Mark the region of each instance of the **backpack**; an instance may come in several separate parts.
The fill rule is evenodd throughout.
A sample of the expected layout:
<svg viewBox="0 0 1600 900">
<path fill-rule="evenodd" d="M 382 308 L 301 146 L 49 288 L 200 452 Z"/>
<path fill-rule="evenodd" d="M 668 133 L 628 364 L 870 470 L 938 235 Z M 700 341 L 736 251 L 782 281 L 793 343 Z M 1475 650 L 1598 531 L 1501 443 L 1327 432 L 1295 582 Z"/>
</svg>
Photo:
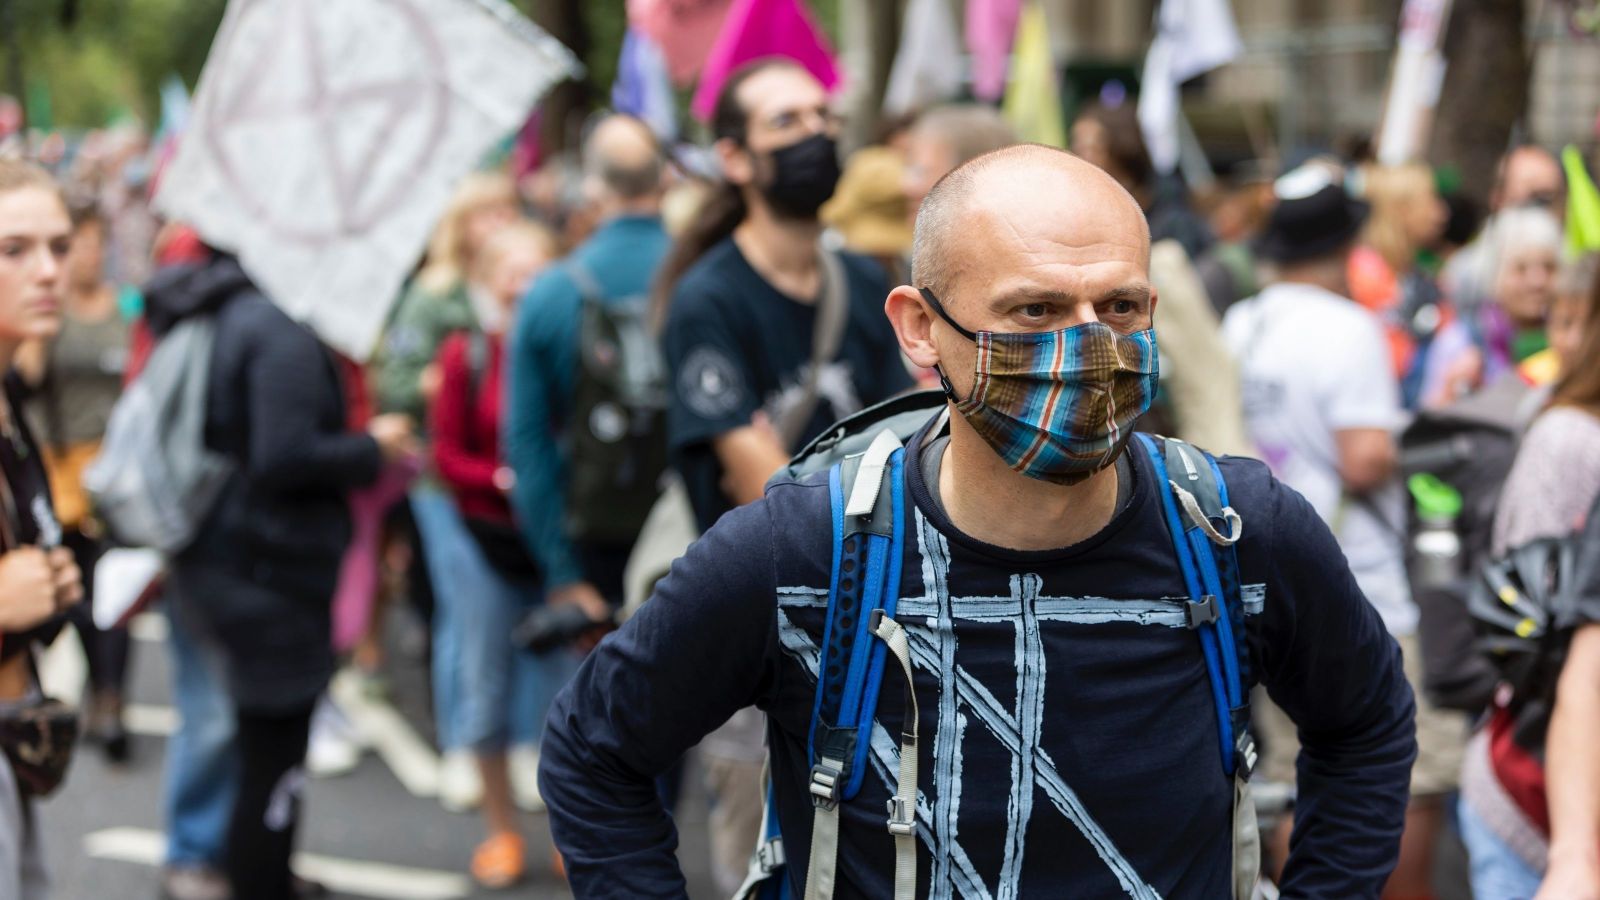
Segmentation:
<svg viewBox="0 0 1600 900">
<path fill-rule="evenodd" d="M 234 462 L 206 446 L 207 393 L 215 338 L 215 318 L 202 314 L 181 320 L 154 347 L 143 369 L 112 409 L 99 456 L 84 471 L 83 482 L 95 509 L 111 538 L 121 546 L 150 548 L 172 556 L 191 544 L 235 468 Z"/>
<path fill-rule="evenodd" d="M 907 516 L 906 453 L 903 445 L 946 403 L 941 391 L 926 391 L 892 399 L 847 418 L 814 440 L 773 481 L 788 480 L 823 471 L 828 473 L 833 542 L 831 579 L 808 745 L 814 816 L 804 900 L 832 898 L 839 837 L 839 804 L 852 801 L 862 786 L 879 691 L 889 655 L 898 663 L 910 729 L 901 735 L 896 788 L 888 806 L 887 829 L 896 847 L 895 900 L 911 900 L 916 883 L 919 710 L 913 688 L 908 634 L 894 618 Z M 1246 783 L 1258 757 L 1249 726 L 1249 689 L 1253 682 L 1245 636 L 1245 612 L 1234 545 L 1241 533 L 1241 520 L 1228 503 L 1226 486 L 1213 457 L 1185 443 L 1139 433 L 1128 451 L 1147 453 L 1167 491 L 1163 492 L 1164 515 L 1190 598 L 1186 619 L 1201 643 L 1217 717 L 1222 769 L 1234 782 L 1234 897 L 1251 898 L 1259 870 L 1259 835 Z M 789 896 L 783 845 L 769 782 L 761 835 L 737 900 L 776 900 Z"/>
<path fill-rule="evenodd" d="M 1600 593 L 1600 503 L 1590 509 L 1584 529 L 1562 537 L 1535 539 L 1481 565 L 1468 590 L 1468 609 L 1478 634 L 1477 649 L 1506 687 L 1498 691 L 1483 729 L 1487 734 L 1489 767 L 1501 790 L 1543 836 L 1551 834 L 1544 764 L 1545 741 L 1555 705 L 1558 684 L 1574 631 L 1593 614 L 1585 610 Z"/>
<path fill-rule="evenodd" d="M 1400 435 L 1400 467 L 1416 503 L 1410 507 L 1404 537 L 1409 582 L 1421 616 L 1418 633 L 1422 649 L 1424 690 L 1435 705 L 1476 715 L 1484 709 L 1493 695 L 1497 677 L 1483 655 L 1474 648 L 1475 633 L 1466 607 L 1467 577 L 1490 553 L 1493 522 L 1503 484 L 1510 473 L 1520 438 L 1536 408 L 1536 392 L 1513 374 L 1443 409 L 1421 411 Z M 1429 554 L 1441 528 L 1449 540 L 1444 555 Z M 1430 523 L 1428 506 L 1442 519 Z"/>
<path fill-rule="evenodd" d="M 578 369 L 568 432 L 566 521 L 569 537 L 579 540 L 630 544 L 638 536 L 660 491 L 660 481 L 667 467 L 666 416 L 668 397 L 665 359 L 649 324 L 649 303 L 646 294 L 609 300 L 588 269 L 574 261 L 565 268 L 582 295 Z"/>
</svg>

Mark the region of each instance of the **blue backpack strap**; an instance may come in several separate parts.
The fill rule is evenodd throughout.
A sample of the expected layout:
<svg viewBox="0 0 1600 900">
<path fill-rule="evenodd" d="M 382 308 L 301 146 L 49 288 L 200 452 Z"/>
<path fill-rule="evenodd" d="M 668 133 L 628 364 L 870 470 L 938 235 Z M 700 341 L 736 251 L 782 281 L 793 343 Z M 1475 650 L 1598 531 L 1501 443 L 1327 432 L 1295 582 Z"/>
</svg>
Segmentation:
<svg viewBox="0 0 1600 900">
<path fill-rule="evenodd" d="M 764 798 L 762 830 L 756 848 L 749 861 L 745 880 L 733 895 L 733 900 L 786 900 L 791 895 L 785 871 L 786 858 L 775 803 L 775 789 L 770 778 L 770 771 L 764 767 L 763 772 Z"/>
<path fill-rule="evenodd" d="M 854 797 L 862 785 L 888 639 L 877 629 L 892 616 L 897 604 L 904 525 L 904 450 L 898 437 L 888 429 L 878 432 L 865 452 L 835 465 L 829 475 L 834 560 L 813 719 L 808 740 L 813 826 L 805 885 L 806 900 L 832 900 L 837 866 L 841 803 Z M 891 803 L 890 830 L 897 835 L 897 872 L 900 867 L 901 832 L 909 833 Z"/>
<path fill-rule="evenodd" d="M 1249 731 L 1248 646 L 1244 638 L 1244 613 L 1234 544 L 1242 531 L 1239 516 L 1228 506 L 1225 483 L 1214 460 L 1206 453 L 1173 438 L 1160 442 L 1142 432 L 1136 436 L 1149 457 L 1163 489 L 1159 491 L 1169 531 L 1189 596 L 1188 621 L 1199 637 L 1209 676 L 1218 725 L 1220 753 L 1225 774 L 1248 776 L 1257 758 Z"/>
<path fill-rule="evenodd" d="M 819 804 L 851 799 L 859 791 L 866 768 L 866 753 L 884 666 L 885 645 L 872 639 L 871 624 L 873 610 L 892 617 L 898 600 L 904 528 L 904 451 L 893 434 L 884 430 L 865 453 L 834 465 L 829 477 L 833 533 L 832 578 L 808 750 L 813 769 L 812 793 Z"/>
</svg>

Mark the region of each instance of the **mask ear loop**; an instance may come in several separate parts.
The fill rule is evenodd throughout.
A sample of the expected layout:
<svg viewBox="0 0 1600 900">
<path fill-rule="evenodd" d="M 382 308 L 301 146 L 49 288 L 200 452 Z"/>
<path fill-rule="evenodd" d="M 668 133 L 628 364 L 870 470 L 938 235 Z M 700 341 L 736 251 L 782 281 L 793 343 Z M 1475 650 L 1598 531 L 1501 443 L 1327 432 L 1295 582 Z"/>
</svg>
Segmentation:
<svg viewBox="0 0 1600 900">
<path fill-rule="evenodd" d="M 969 341 L 977 343 L 977 334 L 963 327 L 952 318 L 934 293 L 928 287 L 920 287 L 916 289 L 932 311 L 941 319 Z M 953 402 L 959 404 L 964 402 L 955 392 L 941 365 L 936 363 L 934 370 L 938 375 L 943 392 Z"/>
</svg>

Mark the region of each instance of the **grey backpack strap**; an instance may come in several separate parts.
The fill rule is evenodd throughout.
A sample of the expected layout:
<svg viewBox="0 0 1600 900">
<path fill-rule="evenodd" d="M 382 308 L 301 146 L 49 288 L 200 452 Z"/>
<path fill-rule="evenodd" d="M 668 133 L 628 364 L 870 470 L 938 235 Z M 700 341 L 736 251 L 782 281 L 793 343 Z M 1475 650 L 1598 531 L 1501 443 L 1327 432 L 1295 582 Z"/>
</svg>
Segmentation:
<svg viewBox="0 0 1600 900">
<path fill-rule="evenodd" d="M 842 260 L 837 253 L 819 246 L 819 253 L 822 287 L 816 306 L 812 353 L 800 400 L 785 413 L 775 425 L 784 442 L 786 453 L 800 444 L 820 400 L 819 383 L 822 368 L 836 357 L 841 347 L 849 312 L 849 288 Z"/>
<path fill-rule="evenodd" d="M 588 268 L 575 259 L 569 259 L 564 266 L 565 271 L 572 280 L 579 291 L 582 301 L 586 304 L 599 302 L 605 298 L 605 292 Z"/>
</svg>

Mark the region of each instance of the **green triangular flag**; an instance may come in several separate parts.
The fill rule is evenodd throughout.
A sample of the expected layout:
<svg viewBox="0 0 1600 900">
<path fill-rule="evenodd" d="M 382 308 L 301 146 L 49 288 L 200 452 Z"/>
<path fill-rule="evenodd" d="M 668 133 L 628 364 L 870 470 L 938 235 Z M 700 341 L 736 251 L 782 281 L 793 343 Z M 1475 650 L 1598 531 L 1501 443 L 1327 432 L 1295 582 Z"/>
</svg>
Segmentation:
<svg viewBox="0 0 1600 900">
<path fill-rule="evenodd" d="M 1600 251 L 1600 194 L 1585 165 L 1581 153 L 1575 145 L 1568 144 L 1563 150 L 1562 159 L 1568 185 L 1566 233 L 1566 246 L 1569 256 L 1576 256 L 1585 252 Z"/>
</svg>

